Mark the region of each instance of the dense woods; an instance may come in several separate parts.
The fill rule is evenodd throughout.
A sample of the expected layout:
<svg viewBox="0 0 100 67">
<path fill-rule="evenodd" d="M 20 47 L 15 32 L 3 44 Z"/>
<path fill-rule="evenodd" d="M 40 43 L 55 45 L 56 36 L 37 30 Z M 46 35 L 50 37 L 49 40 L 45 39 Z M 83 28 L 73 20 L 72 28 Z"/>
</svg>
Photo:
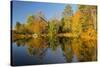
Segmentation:
<svg viewBox="0 0 100 67">
<path fill-rule="evenodd" d="M 96 39 L 96 34 L 97 34 L 96 30 L 97 30 L 96 26 L 97 22 L 96 24 L 97 17 L 96 14 L 97 14 L 96 10 L 97 8 L 96 6 L 92 6 L 78 5 L 78 8 L 76 12 L 74 13 L 72 9 L 71 5 L 67 5 L 64 10 L 62 14 L 63 15 L 61 19 L 62 20 L 58 20 L 54 18 L 55 19 L 47 20 L 45 19 L 45 15 L 41 12 L 40 12 L 35 15 L 33 15 L 29 16 L 26 23 L 22 24 L 20 22 L 16 22 L 16 25 L 14 29 L 12 29 L 13 35 L 15 36 L 19 34 L 24 35 L 33 36 L 34 38 L 35 34 L 37 36 L 45 36 L 43 37 L 47 36 L 51 38 L 55 36 L 73 37 L 79 37 L 85 39 L 83 38 L 88 39 Z"/>
</svg>

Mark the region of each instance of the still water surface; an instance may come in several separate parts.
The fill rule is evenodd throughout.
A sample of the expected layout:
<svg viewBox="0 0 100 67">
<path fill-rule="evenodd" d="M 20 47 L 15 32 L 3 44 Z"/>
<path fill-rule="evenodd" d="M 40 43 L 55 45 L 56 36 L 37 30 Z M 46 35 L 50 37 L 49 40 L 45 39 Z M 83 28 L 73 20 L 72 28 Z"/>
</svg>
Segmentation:
<svg viewBox="0 0 100 67">
<path fill-rule="evenodd" d="M 78 38 L 56 38 L 49 40 L 45 38 L 30 38 L 28 39 L 19 39 L 15 41 L 12 41 L 12 63 L 13 61 L 12 65 L 30 65 L 45 64 L 63 63 L 77 62 L 81 61 L 79 62 L 90 61 L 96 61 L 96 41 L 88 40 L 90 41 L 84 41 Z"/>
</svg>

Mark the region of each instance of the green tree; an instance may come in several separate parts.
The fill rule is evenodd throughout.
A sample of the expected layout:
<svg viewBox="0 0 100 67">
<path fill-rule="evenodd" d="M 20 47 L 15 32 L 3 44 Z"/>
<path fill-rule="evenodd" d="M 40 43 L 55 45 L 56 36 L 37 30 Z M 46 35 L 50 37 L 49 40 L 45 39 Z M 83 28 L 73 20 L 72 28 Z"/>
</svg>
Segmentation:
<svg viewBox="0 0 100 67">
<path fill-rule="evenodd" d="M 20 22 L 16 22 L 16 24 L 15 28 L 17 32 L 19 32 L 21 27 L 21 23 Z"/>
<path fill-rule="evenodd" d="M 71 5 L 67 5 L 65 8 L 63 13 L 64 17 L 67 16 L 69 17 L 73 15 L 73 11 Z"/>
<path fill-rule="evenodd" d="M 63 17 L 61 21 L 62 23 L 62 31 L 65 32 L 71 32 L 71 25 L 73 12 L 71 5 L 67 5 L 64 10 L 63 15 Z"/>
<path fill-rule="evenodd" d="M 57 24 L 56 20 L 51 20 L 48 24 L 48 34 L 51 39 L 53 38 L 51 37 L 54 37 L 57 33 Z"/>
<path fill-rule="evenodd" d="M 27 24 L 31 25 L 33 22 L 35 17 L 32 15 L 30 16 L 29 16 L 27 20 Z"/>
</svg>

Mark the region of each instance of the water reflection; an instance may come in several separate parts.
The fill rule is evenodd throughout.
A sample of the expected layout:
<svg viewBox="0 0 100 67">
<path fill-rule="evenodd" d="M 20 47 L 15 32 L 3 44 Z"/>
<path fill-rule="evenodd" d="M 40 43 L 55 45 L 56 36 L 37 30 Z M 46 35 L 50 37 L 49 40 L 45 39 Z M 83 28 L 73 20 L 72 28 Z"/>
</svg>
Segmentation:
<svg viewBox="0 0 100 67">
<path fill-rule="evenodd" d="M 37 58 L 37 61 L 35 62 L 40 62 L 36 64 L 40 64 L 45 63 L 48 61 L 49 64 L 50 63 L 56 63 L 61 60 L 60 64 L 61 63 L 68 62 L 76 62 L 81 61 L 79 62 L 90 61 L 96 61 L 97 59 L 96 53 L 97 47 L 96 43 L 98 43 L 94 40 L 90 40 L 88 41 L 82 40 L 79 38 L 73 38 L 57 37 L 52 39 L 48 39 L 47 37 L 45 37 L 31 38 L 33 37 L 29 38 L 25 38 L 21 39 L 20 38 L 16 40 L 13 40 L 13 43 L 15 43 L 15 44 L 13 44 L 11 45 L 16 46 L 14 45 L 16 44 L 18 48 L 19 47 L 27 47 L 24 49 L 27 49 L 26 53 L 28 54 L 28 57 L 32 57 Z M 48 56 L 51 55 L 54 57 L 52 58 L 57 58 L 57 60 L 53 59 L 51 60 L 53 61 L 49 62 L 47 59 L 50 59 L 52 59 Z M 17 60 L 19 60 L 15 58 L 17 57 L 13 57 L 13 59 Z M 53 55 L 57 53 L 58 53 L 57 56 L 55 56 Z M 23 59 L 26 61 L 28 60 Z M 46 56 L 47 58 L 46 60 Z M 34 60 L 33 58 L 32 60 Z M 54 61 L 56 62 L 53 62 Z"/>
</svg>

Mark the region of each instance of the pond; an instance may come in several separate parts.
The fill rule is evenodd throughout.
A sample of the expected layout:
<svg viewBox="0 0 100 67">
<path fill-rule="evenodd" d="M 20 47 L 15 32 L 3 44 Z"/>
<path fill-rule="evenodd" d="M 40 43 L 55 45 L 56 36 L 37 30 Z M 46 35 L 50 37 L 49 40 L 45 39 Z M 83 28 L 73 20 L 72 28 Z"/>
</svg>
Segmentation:
<svg viewBox="0 0 100 67">
<path fill-rule="evenodd" d="M 12 65 L 31 65 L 44 64 L 48 64 L 63 63 L 79 62 L 90 61 L 96 61 L 97 59 L 97 42 L 92 40 L 86 41 L 83 40 L 79 38 L 70 38 L 60 37 L 49 39 L 43 37 L 40 37 L 36 38 L 30 38 L 18 39 L 14 41 L 12 41 L 12 56 L 11 61 L 12 59 Z"/>
</svg>

